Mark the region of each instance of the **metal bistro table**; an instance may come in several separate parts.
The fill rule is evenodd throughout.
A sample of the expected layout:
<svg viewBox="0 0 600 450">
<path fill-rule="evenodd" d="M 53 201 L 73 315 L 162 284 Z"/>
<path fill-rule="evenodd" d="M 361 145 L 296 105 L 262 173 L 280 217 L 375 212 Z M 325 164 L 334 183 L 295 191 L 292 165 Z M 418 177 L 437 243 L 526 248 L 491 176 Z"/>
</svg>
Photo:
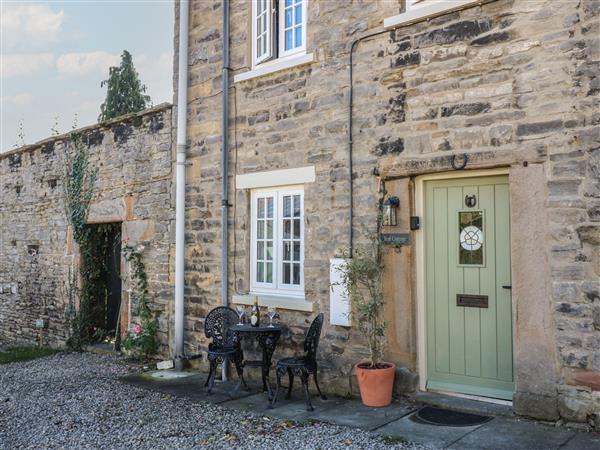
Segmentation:
<svg viewBox="0 0 600 450">
<path fill-rule="evenodd" d="M 262 350 L 262 360 L 258 361 L 244 360 L 243 367 L 260 367 L 262 370 L 263 391 L 268 393 L 269 400 L 272 398 L 273 394 L 269 381 L 269 373 L 271 366 L 271 360 L 282 331 L 282 327 L 278 325 L 269 326 L 265 325 L 254 327 L 248 324 L 229 326 L 229 331 L 232 332 L 235 342 L 239 342 L 246 337 L 250 337 L 257 340 Z"/>
</svg>

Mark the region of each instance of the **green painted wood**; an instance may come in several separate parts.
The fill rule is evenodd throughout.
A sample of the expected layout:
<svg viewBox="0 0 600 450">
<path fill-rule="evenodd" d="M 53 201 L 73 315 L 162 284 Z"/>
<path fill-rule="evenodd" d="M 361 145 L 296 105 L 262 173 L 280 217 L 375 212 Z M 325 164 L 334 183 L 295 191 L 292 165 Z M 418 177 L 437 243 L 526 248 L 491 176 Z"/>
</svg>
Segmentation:
<svg viewBox="0 0 600 450">
<path fill-rule="evenodd" d="M 497 361 L 498 350 L 497 345 L 497 307 L 496 272 L 498 266 L 496 262 L 496 246 L 495 217 L 496 213 L 495 202 L 495 185 L 481 185 L 479 189 L 479 197 L 482 204 L 486 206 L 485 214 L 488 220 L 484 220 L 484 235 L 487 243 L 485 255 L 486 265 L 479 270 L 480 290 L 486 292 L 488 296 L 488 309 L 480 309 L 481 339 L 481 376 L 485 378 L 498 378 Z"/>
<path fill-rule="evenodd" d="M 511 399 L 513 390 L 512 318 L 510 290 L 503 289 L 501 285 L 510 284 L 510 235 L 508 178 L 503 176 L 432 181 L 425 183 L 425 215 L 423 223 L 425 235 L 425 273 L 428 379 L 428 387 L 442 389 L 441 384 L 457 392 Z M 482 210 L 484 214 L 483 230 L 484 234 L 484 260 L 482 265 L 459 265 L 459 232 L 458 217 L 459 211 L 469 210 L 464 203 L 465 195 L 475 195 L 478 202 L 472 210 Z M 456 305 L 456 295 L 461 293 L 488 295 L 488 308 L 462 307 Z"/>
<path fill-rule="evenodd" d="M 481 374 L 481 344 L 480 335 L 481 331 L 480 308 L 468 308 L 460 307 L 465 312 L 465 374 L 469 376 L 479 377 Z M 476 294 L 480 293 L 479 273 L 480 271 L 479 267 L 471 268 L 465 266 L 461 267 L 458 266 L 458 261 L 453 261 L 451 265 L 451 276 L 462 275 L 465 294 Z M 478 199 L 478 186 L 464 186 L 461 201 L 464 202 L 465 195 L 476 195 Z M 458 235 L 451 236 L 447 245 L 458 247 Z M 459 292 L 455 292 L 451 294 L 454 299 Z M 453 211 L 453 215 L 458 216 L 458 211 Z M 458 308 L 455 304 L 455 300 L 452 307 Z M 475 209 L 481 209 L 479 204 Z"/>
<path fill-rule="evenodd" d="M 436 354 L 435 349 L 435 332 L 436 328 L 435 319 L 435 315 L 432 311 L 434 306 L 435 292 L 435 279 L 434 275 L 436 271 L 434 253 L 434 228 L 432 219 L 429 226 L 424 227 L 425 239 L 427 243 L 425 251 L 425 258 L 426 262 L 425 267 L 426 274 L 425 287 L 427 293 L 426 308 L 427 354 L 427 366 L 433 371 L 435 371 L 435 358 Z M 426 184 L 425 189 L 425 197 L 427 200 L 425 204 L 425 217 L 429 217 L 433 218 L 434 207 L 433 196 L 433 184 Z"/>
<path fill-rule="evenodd" d="M 435 325 L 435 369 L 441 372 L 449 372 L 449 344 L 448 340 L 449 324 L 447 320 L 440 320 L 444 317 L 447 317 L 449 300 L 448 283 L 448 260 L 447 253 L 448 249 L 447 242 L 448 234 L 447 236 L 448 225 L 447 218 L 445 213 L 447 209 L 447 189 L 434 189 L 433 197 L 435 214 L 433 218 L 434 226 L 434 246 L 435 258 L 434 285 L 435 289 L 434 293 Z"/>
<path fill-rule="evenodd" d="M 449 337 L 450 353 L 450 373 L 457 374 L 463 374 L 465 369 L 465 312 L 464 308 L 449 308 L 449 323 L 450 333 Z M 448 230 L 449 236 L 458 235 L 459 231 L 458 221 L 453 217 L 452 212 L 462 209 L 462 187 L 448 187 L 448 215 L 449 223 Z M 462 270 L 458 273 L 449 277 L 449 292 L 463 292 L 464 288 Z M 458 261 L 459 257 L 458 246 L 448 245 L 448 255 L 449 261 Z"/>
</svg>

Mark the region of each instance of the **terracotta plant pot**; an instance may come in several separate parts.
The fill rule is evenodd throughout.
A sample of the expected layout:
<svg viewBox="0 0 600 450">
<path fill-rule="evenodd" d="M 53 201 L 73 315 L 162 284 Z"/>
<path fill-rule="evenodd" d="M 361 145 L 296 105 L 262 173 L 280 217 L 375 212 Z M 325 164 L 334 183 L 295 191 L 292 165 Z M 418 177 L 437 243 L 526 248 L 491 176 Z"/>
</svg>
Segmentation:
<svg viewBox="0 0 600 450">
<path fill-rule="evenodd" d="M 381 363 L 386 367 L 378 368 L 368 368 L 369 363 L 360 363 L 355 366 L 355 371 L 357 378 L 362 402 L 365 406 L 378 407 L 382 407 L 387 406 L 391 403 L 394 379 L 396 366 L 392 363 Z"/>
</svg>

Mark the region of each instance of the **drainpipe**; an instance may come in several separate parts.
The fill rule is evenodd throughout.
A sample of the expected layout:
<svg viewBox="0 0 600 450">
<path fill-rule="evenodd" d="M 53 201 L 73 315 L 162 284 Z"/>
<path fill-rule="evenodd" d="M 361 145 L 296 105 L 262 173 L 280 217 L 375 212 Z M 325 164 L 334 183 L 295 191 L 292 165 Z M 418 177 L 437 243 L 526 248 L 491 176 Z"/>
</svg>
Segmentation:
<svg viewBox="0 0 600 450">
<path fill-rule="evenodd" d="M 187 134 L 187 96 L 188 64 L 188 34 L 189 0 L 180 0 L 180 8 L 178 74 L 177 119 L 176 154 L 176 194 L 175 247 L 175 355 L 175 368 L 180 371 L 183 367 L 183 361 L 185 357 L 184 342 L 184 287 L 185 281 L 184 277 L 185 271 L 185 178 Z"/>
<path fill-rule="evenodd" d="M 354 240 L 353 221 L 354 216 L 353 213 L 353 54 L 358 44 L 364 40 L 389 32 L 391 30 L 386 29 L 357 38 L 350 44 L 349 58 L 349 95 L 348 118 L 348 156 L 349 184 L 349 243 L 348 254 L 349 258 L 353 258 L 353 244 Z"/>
<path fill-rule="evenodd" d="M 228 153 L 229 145 L 228 140 L 229 98 L 228 94 L 229 90 L 229 40 L 230 36 L 229 27 L 229 0 L 223 0 L 223 42 L 222 65 L 222 108 L 221 131 L 222 142 L 221 155 L 222 181 L 221 212 L 221 302 L 223 306 L 228 306 L 228 215 Z M 222 380 L 226 381 L 228 377 L 227 368 L 227 364 L 222 364 Z"/>
<path fill-rule="evenodd" d="M 229 105 L 228 100 L 229 78 L 229 0 L 223 0 L 223 43 L 222 66 L 222 109 L 221 132 L 222 141 L 221 156 L 222 180 L 221 215 L 221 271 L 222 275 L 221 284 L 221 299 L 223 307 L 228 305 L 228 209 L 229 205 L 228 200 L 228 130 Z"/>
</svg>

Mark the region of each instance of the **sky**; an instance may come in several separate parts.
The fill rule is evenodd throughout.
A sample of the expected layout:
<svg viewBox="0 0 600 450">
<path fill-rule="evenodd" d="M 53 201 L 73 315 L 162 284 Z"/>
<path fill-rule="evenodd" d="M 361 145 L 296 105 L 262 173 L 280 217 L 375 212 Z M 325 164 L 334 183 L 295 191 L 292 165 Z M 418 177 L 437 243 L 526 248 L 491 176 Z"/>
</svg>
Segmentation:
<svg viewBox="0 0 600 450">
<path fill-rule="evenodd" d="M 132 54 L 134 63 L 154 105 L 172 101 L 172 74 L 174 11 L 173 1 L 164 0 L 158 1 L 94 0 L 35 2 L 0 0 L 0 151 L 7 151 L 24 144 L 31 144 L 50 136 L 56 130 L 61 133 L 70 131 L 75 123 L 78 128 L 96 123 L 107 90 L 99 84 L 107 78 L 109 66 L 118 65 L 122 51 L 127 50 Z"/>
</svg>

